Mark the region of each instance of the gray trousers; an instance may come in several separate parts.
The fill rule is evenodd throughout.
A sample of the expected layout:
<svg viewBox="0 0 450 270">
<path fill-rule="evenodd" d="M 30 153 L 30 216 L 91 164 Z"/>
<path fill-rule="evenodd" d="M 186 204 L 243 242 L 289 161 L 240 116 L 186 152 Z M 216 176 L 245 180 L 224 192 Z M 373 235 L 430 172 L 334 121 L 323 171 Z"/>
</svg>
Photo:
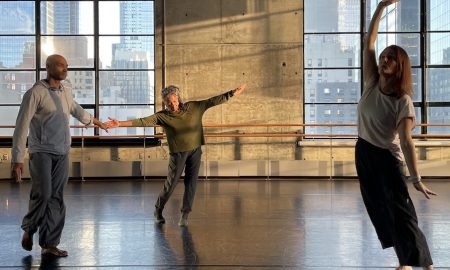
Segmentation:
<svg viewBox="0 0 450 270">
<path fill-rule="evenodd" d="M 163 188 L 159 195 L 155 206 L 157 209 L 162 211 L 166 203 L 173 192 L 182 174 L 183 170 L 185 171 L 184 183 L 185 187 L 181 212 L 186 213 L 191 212 L 193 202 L 195 195 L 197 182 L 201 160 L 201 156 L 202 152 L 201 147 L 196 148 L 196 149 L 189 151 L 174 153 L 170 153 L 170 158 L 168 168 L 168 175 Z"/>
<path fill-rule="evenodd" d="M 28 213 L 24 216 L 21 228 L 32 236 L 39 228 L 39 244 L 41 247 L 52 246 L 57 246 L 60 242 L 61 234 L 64 226 L 66 209 L 63 198 L 63 191 L 68 179 L 69 163 L 69 158 L 68 154 L 64 155 L 57 155 L 42 152 L 30 154 L 29 166 L 32 185 L 30 194 L 29 209 Z"/>
</svg>

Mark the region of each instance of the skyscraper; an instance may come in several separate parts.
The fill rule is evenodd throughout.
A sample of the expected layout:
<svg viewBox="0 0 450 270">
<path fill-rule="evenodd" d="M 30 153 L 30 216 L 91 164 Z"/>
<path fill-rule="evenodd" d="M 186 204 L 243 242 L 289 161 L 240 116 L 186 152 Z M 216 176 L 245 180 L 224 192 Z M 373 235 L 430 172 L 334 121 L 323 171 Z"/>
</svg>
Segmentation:
<svg viewBox="0 0 450 270">
<path fill-rule="evenodd" d="M 360 2 L 356 0 L 348 0 L 334 1 L 321 0 L 317 1 L 307 1 L 308 14 L 305 13 L 305 32 L 314 34 L 305 34 L 305 52 L 304 99 L 305 105 L 304 118 L 306 124 L 347 123 L 356 123 L 356 106 L 360 93 L 360 72 L 356 68 L 360 63 L 359 51 L 360 43 L 359 28 Z M 319 127 L 312 126 L 304 128 L 306 133 L 331 133 L 335 134 L 354 133 L 355 129 L 351 127 Z"/>
<path fill-rule="evenodd" d="M 41 30 L 43 34 L 79 34 L 79 13 L 80 13 L 78 1 L 65 1 L 61 2 L 57 1 L 47 1 L 41 3 L 41 14 L 44 15 L 41 21 Z"/>
<path fill-rule="evenodd" d="M 119 44 L 114 44 L 113 51 L 112 68 L 125 70 L 148 69 L 152 60 L 150 58 L 150 52 L 152 48 L 152 37 L 144 34 L 152 33 L 153 29 L 153 21 L 150 19 L 153 18 L 153 7 L 151 2 L 120 2 L 120 33 L 122 34 Z M 118 71 L 114 77 L 116 85 L 121 87 L 121 95 L 125 102 L 138 104 L 149 103 L 152 89 L 148 72 L 142 71 Z"/>
<path fill-rule="evenodd" d="M 0 4 L 0 29 L 0 34 L 5 35 L 35 35 L 35 25 L 34 2 L 3 1 Z M 34 41 L 34 36 L 0 36 L 0 68 L 15 68 L 22 63 L 22 56 L 25 49 L 24 45 L 25 43 Z M 34 62 L 33 65 L 26 68 L 34 68 Z"/>
</svg>

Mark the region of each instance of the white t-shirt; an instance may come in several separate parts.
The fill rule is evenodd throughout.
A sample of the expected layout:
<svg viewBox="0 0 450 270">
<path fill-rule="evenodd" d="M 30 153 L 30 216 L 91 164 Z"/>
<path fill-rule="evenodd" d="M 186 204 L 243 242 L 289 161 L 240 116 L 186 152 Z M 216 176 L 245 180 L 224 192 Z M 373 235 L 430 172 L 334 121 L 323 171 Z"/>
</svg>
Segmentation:
<svg viewBox="0 0 450 270">
<path fill-rule="evenodd" d="M 405 118 L 412 118 L 415 122 L 415 113 L 413 103 L 409 95 L 404 95 L 399 98 L 386 95 L 382 93 L 378 86 L 378 81 L 373 81 L 366 83 L 365 89 L 358 104 L 358 136 L 376 146 L 390 150 L 392 154 L 400 160 L 404 160 L 400 146 L 400 142 L 397 130 L 401 120 Z"/>
</svg>

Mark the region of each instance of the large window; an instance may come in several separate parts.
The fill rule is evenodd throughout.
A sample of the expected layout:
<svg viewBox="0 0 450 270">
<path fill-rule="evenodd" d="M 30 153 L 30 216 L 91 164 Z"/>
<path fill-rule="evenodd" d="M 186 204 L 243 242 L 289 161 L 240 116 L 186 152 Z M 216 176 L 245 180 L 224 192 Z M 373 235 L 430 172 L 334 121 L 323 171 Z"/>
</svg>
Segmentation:
<svg viewBox="0 0 450 270">
<path fill-rule="evenodd" d="M 304 92 L 305 123 L 356 123 L 357 118 L 356 107 L 360 96 L 362 84 L 361 59 L 362 39 L 379 0 L 373 0 L 362 2 L 358 0 L 305 0 L 304 5 L 304 66 L 305 70 L 304 81 Z M 409 54 L 413 68 L 414 89 L 415 93 L 413 98 L 416 109 L 417 123 L 450 123 L 450 116 L 450 31 L 450 2 L 445 0 L 411 0 L 399 2 L 387 8 L 382 16 L 376 47 L 377 56 L 386 47 L 392 44 L 402 46 Z M 306 129 L 306 133 L 357 133 L 354 127 L 335 127 L 333 128 L 311 127 Z M 432 133 L 450 133 L 450 127 L 429 127 L 415 132 Z"/>
<path fill-rule="evenodd" d="M 0 90 L 0 125 L 14 125 L 23 94 L 38 80 L 46 77 L 45 62 L 47 56 L 55 53 L 65 56 L 69 65 L 67 83 L 71 83 L 76 101 L 102 121 L 112 117 L 124 120 L 145 116 L 154 113 L 154 1 L 0 1 L 0 8 Z M 137 129 L 112 129 L 109 134 L 119 135 L 152 133 L 152 129 L 135 128 Z M 99 134 L 97 129 L 82 130 L 85 135 Z M 0 129 L 1 135 L 12 135 L 12 129 Z M 81 135 L 81 129 L 72 129 L 72 135 Z M 72 124 L 81 124 L 72 118 Z"/>
</svg>

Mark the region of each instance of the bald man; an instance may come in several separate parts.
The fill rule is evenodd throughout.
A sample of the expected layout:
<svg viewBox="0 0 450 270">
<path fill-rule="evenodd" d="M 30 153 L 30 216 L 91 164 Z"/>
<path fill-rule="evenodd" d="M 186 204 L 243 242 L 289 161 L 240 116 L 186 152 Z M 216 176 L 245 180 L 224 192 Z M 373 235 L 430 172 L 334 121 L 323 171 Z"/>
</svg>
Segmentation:
<svg viewBox="0 0 450 270">
<path fill-rule="evenodd" d="M 13 137 L 12 158 L 12 174 L 16 182 L 20 183 L 26 149 L 27 134 L 28 136 L 29 166 L 32 185 L 30 193 L 29 210 L 23 219 L 22 226 L 24 233 L 22 239 L 22 247 L 31 252 L 33 244 L 33 235 L 39 230 L 39 243 L 42 255 L 48 255 L 60 257 L 68 257 L 68 252 L 57 248 L 65 222 L 65 206 L 63 198 L 63 191 L 68 179 L 69 159 L 69 153 L 71 142 L 69 119 L 71 115 L 87 126 L 94 124 L 105 130 L 104 125 L 81 107 L 73 98 L 72 89 L 70 85 L 60 82 L 66 79 L 68 65 L 66 59 L 59 55 L 50 55 L 46 62 L 47 78 L 37 82 L 24 95 L 17 118 Z"/>
</svg>

